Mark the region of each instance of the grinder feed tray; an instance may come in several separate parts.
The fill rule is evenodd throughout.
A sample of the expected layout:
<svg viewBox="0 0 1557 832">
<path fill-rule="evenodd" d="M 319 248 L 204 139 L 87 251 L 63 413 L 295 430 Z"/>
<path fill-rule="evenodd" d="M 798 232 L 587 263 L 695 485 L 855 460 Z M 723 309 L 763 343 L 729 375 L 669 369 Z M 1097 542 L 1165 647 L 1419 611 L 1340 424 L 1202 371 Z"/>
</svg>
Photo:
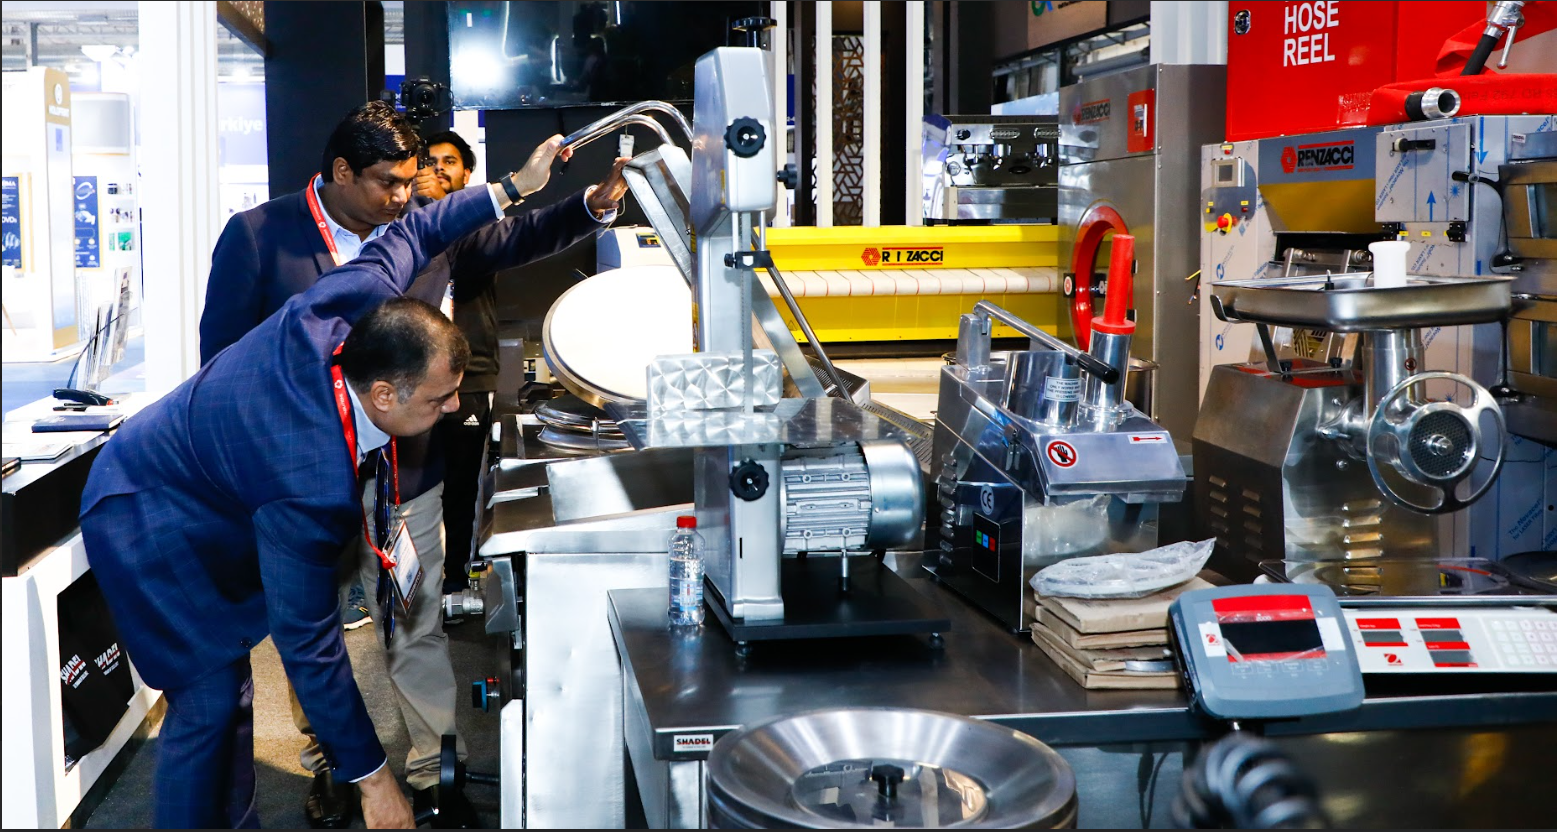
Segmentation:
<svg viewBox="0 0 1557 832">
<path fill-rule="evenodd" d="M 1454 326 L 1498 321 L 1510 313 L 1511 281 L 1503 278 L 1455 278 L 1409 275 L 1405 286 L 1380 288 L 1374 286 L 1372 273 L 1352 273 L 1328 276 L 1310 276 L 1231 281 L 1210 284 L 1212 309 L 1221 320 L 1344 332 L 1436 326 Z"/>
</svg>

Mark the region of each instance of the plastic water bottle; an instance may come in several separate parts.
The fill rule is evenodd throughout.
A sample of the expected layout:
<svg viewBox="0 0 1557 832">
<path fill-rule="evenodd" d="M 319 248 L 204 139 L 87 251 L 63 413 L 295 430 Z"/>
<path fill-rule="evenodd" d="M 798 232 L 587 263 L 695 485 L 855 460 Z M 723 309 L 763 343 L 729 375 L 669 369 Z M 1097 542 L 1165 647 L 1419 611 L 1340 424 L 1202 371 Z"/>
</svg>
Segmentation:
<svg viewBox="0 0 1557 832">
<path fill-rule="evenodd" d="M 669 618 L 673 625 L 700 625 L 704 619 L 703 596 L 703 540 L 696 530 L 696 518 L 692 516 L 677 517 L 677 530 L 669 541 Z"/>
</svg>

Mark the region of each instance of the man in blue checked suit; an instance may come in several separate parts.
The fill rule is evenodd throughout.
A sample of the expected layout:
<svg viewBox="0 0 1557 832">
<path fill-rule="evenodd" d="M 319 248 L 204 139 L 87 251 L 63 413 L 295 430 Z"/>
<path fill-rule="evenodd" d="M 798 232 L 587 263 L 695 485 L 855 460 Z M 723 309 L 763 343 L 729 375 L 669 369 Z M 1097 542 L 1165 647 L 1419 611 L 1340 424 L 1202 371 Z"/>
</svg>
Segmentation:
<svg viewBox="0 0 1557 832">
<path fill-rule="evenodd" d="M 215 248 L 200 329 L 201 360 L 207 363 L 335 267 L 354 259 L 366 244 L 385 233 L 391 223 L 433 201 L 411 191 L 431 169 L 417 169 L 424 143 L 407 117 L 383 101 L 371 101 L 353 109 L 335 126 L 322 152 L 319 172 L 301 189 L 231 217 Z M 410 741 L 404 769 L 417 815 L 436 809 L 437 826 L 458 826 L 472 815 L 459 789 L 437 789 L 442 738 L 453 733 L 460 760 L 467 749 L 455 726 L 458 692 L 443 623 L 445 466 L 442 443 L 431 433 L 397 442 L 401 513 L 425 575 L 441 577 L 422 581 L 415 603 L 383 650 L 388 681 Z M 494 345 L 466 326 L 495 301 L 494 272 L 542 259 L 592 234 L 612 220 L 618 167 L 602 182 L 546 207 L 526 211 L 480 228 L 429 260 L 405 294 L 440 306 L 451 294 L 451 316 L 471 341 L 472 359 L 465 372 L 465 391 L 489 371 Z M 324 758 L 310 720 L 292 696 L 293 719 L 304 739 L 298 762 L 313 778 L 301 801 L 305 819 L 312 828 L 347 828 L 358 802 L 352 785 L 339 780 Z M 362 624 L 366 613 L 383 618 L 376 596 L 378 558 L 360 538 L 349 556 L 358 566 L 347 590 L 365 603 L 346 602 L 346 628 Z M 464 576 L 465 555 L 457 555 L 457 575 Z"/>
<path fill-rule="evenodd" d="M 165 397 L 125 423 L 96 459 L 82 501 L 81 522 L 89 559 L 133 659 L 148 685 L 164 690 L 168 708 L 160 740 L 153 819 L 159 827 L 256 826 L 249 651 L 269 634 L 336 777 L 360 785 L 363 816 L 369 827 L 411 827 L 412 811 L 392 773 L 353 679 L 340 627 L 337 576 L 344 543 L 367 532 L 357 466 L 396 436 L 420 435 L 458 404 L 457 388 L 469 353 L 461 332 L 432 306 L 402 296 L 418 273 L 452 242 L 499 218 L 504 208 L 545 185 L 561 136 L 539 147 L 523 170 L 487 188 L 470 188 L 391 224 L 353 260 L 299 294 Z"/>
</svg>

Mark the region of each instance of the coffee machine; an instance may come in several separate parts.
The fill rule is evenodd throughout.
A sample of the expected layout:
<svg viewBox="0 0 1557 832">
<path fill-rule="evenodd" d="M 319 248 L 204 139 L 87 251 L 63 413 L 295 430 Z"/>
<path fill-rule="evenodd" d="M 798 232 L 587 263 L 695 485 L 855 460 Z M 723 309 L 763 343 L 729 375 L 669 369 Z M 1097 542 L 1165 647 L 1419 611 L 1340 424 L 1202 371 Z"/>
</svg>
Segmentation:
<svg viewBox="0 0 1557 832">
<path fill-rule="evenodd" d="M 923 131 L 924 218 L 928 224 L 1055 223 L 1058 211 L 1058 118 L 1051 116 L 946 115 L 926 115 Z"/>
<path fill-rule="evenodd" d="M 1081 351 L 983 300 L 962 317 L 956 356 L 941 372 L 932 472 L 939 517 L 926 528 L 937 558 L 930 567 L 940 580 L 1016 631 L 1028 628 L 1023 602 L 1032 596 L 1028 581 L 1044 566 L 1075 556 L 1152 550 L 1158 543 L 1158 505 L 1181 500 L 1188 481 L 1169 433 L 1127 401 L 1123 392 L 1136 325 L 1131 315 L 1134 238 L 1120 233 L 1113 238 L 1107 307 L 1093 320 L 1089 352 Z M 990 325 L 997 319 L 1031 339 L 1030 350 L 991 354 Z"/>
</svg>

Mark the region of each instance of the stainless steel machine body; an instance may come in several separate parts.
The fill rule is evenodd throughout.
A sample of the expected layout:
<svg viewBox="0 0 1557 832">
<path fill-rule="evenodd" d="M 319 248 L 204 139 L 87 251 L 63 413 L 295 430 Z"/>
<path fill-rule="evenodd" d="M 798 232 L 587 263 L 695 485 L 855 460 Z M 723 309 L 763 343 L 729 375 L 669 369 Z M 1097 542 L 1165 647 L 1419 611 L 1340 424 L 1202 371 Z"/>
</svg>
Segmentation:
<svg viewBox="0 0 1557 832">
<path fill-rule="evenodd" d="M 488 567 L 481 583 L 487 630 L 497 637 L 500 671 L 487 681 L 487 698 L 503 707 L 503 826 L 622 828 L 622 716 L 618 669 L 604 625 L 604 593 L 615 587 L 662 587 L 667 583 L 666 546 L 678 515 L 696 513 L 705 540 L 710 603 L 737 622 L 787 624 L 752 638 L 940 631 L 947 623 L 922 601 L 886 606 L 865 627 L 825 615 L 830 599 L 869 598 L 890 581 L 875 558 L 863 558 L 857 590 L 848 594 L 849 557 L 917 541 L 922 520 L 922 465 L 909 444 L 915 437 L 892 412 L 868 403 L 868 388 L 830 370 L 818 349 L 819 370 L 802 351 L 765 292 L 753 292 L 752 233 L 774 201 L 774 162 L 763 58 L 757 49 L 719 49 L 699 61 L 693 156 L 667 143 L 635 158 L 626 176 L 675 264 L 694 290 L 697 353 L 659 357 L 650 369 L 648 401 L 607 408 L 634 450 L 595 455 L 596 445 L 538 459 L 528 453 L 534 418 L 502 419 L 501 453 L 485 482 L 480 555 Z M 808 602 L 806 622 L 785 622 L 783 572 L 814 579 L 797 590 Z M 568 141 L 582 144 L 663 106 L 636 105 L 592 125 Z M 781 398 L 781 379 L 797 398 Z"/>
<path fill-rule="evenodd" d="M 930 523 L 926 536 L 940 550 L 932 568 L 939 578 L 1013 630 L 1025 629 L 1024 600 L 1031 595 L 1030 579 L 1042 567 L 1073 556 L 1150 550 L 1158 544 L 1158 503 L 1180 501 L 1187 478 L 1169 433 L 1121 398 L 1130 350 L 1129 336 L 1094 333 L 1091 367 L 1076 350 L 984 302 L 964 318 L 955 361 L 942 369 L 932 467 L 939 523 Z M 1030 351 L 991 356 L 989 338 L 991 317 L 1037 335 Z"/>
<path fill-rule="evenodd" d="M 1262 364 L 1215 367 L 1194 438 L 1198 524 L 1203 534 L 1217 537 L 1218 551 L 1244 572 L 1264 559 L 1297 561 L 1440 555 L 1443 547 L 1429 515 L 1455 512 L 1475 502 L 1491 487 L 1502 464 L 1507 433 L 1501 410 L 1484 387 L 1458 374 L 1425 372 L 1421 332 L 1424 327 L 1492 322 L 1508 315 L 1510 282 L 1501 278 L 1463 279 L 1407 277 L 1400 286 L 1378 286 L 1379 273 L 1302 278 L 1280 278 L 1212 284 L 1212 307 L 1220 320 L 1255 322 L 1268 355 Z M 1358 336 L 1354 360 L 1329 363 L 1279 357 L 1267 328 L 1275 323 Z M 1446 382 L 1453 388 L 1449 400 L 1430 400 L 1428 385 Z"/>
<path fill-rule="evenodd" d="M 1511 146 L 1505 162 L 1497 167 L 1497 177 L 1504 189 L 1503 217 L 1515 295 L 1514 311 L 1508 333 L 1508 382 L 1520 395 L 1503 403 L 1513 433 L 1557 447 L 1557 128 L 1525 135 L 1525 141 Z M 1557 548 L 1557 521 L 1552 522 L 1551 534 L 1543 540 L 1549 548 Z"/>
<path fill-rule="evenodd" d="M 622 705 L 617 662 L 604 617 L 606 593 L 615 588 L 664 587 L 667 581 L 665 547 L 678 515 L 691 512 L 691 453 L 683 448 L 532 459 L 520 439 L 538 429 L 525 417 L 506 416 L 499 421 L 505 455 L 493 463 L 483 485 L 481 599 L 487 632 L 492 636 L 497 670 L 481 683 L 484 706 L 500 708 L 502 731 L 502 826 L 506 828 L 620 828 L 624 823 Z M 577 800 L 586 783 L 593 800 Z"/>
<path fill-rule="evenodd" d="M 1194 346 L 1199 332 L 1199 309 L 1191 303 L 1197 266 L 1194 242 L 1200 234 L 1193 210 L 1199 196 L 1197 148 L 1223 137 L 1225 66 L 1152 65 L 1060 89 L 1060 221 L 1067 278 L 1065 291 L 1073 306 L 1073 329 L 1082 330 L 1090 313 L 1078 310 L 1106 295 L 1101 265 L 1107 264 L 1107 242 L 1115 232 L 1136 236 L 1137 281 L 1135 355 L 1161 366 L 1150 379 L 1152 409 L 1146 414 L 1180 439 L 1190 436 L 1198 404 L 1189 392 L 1199 376 Z"/>
<path fill-rule="evenodd" d="M 1214 491 L 1228 500 L 1230 542 L 1249 558 L 1355 557 L 1382 554 L 1499 557 L 1557 546 L 1557 517 L 1544 509 L 1557 497 L 1557 380 L 1551 322 L 1557 319 L 1557 273 L 1552 259 L 1555 234 L 1541 204 L 1557 177 L 1557 119 L 1547 115 L 1456 118 L 1206 146 L 1202 152 L 1202 406 L 1218 415 L 1196 427 L 1197 495 Z M 1503 448 L 1485 448 L 1481 456 L 1506 460 L 1486 496 L 1466 510 L 1429 517 L 1398 507 L 1381 493 L 1356 456 L 1328 459 L 1337 449 L 1316 436 L 1337 434 L 1332 399 L 1354 402 L 1349 434 L 1354 440 L 1367 434 L 1359 419 L 1397 381 L 1427 368 L 1452 371 L 1476 386 L 1436 378 L 1395 400 L 1414 412 L 1430 398 L 1471 406 L 1490 388 L 1509 434 Z M 1438 284 L 1424 304 L 1385 294 L 1368 327 L 1337 325 L 1338 308 L 1308 319 L 1274 308 L 1220 318 L 1212 307 L 1220 284 L 1262 279 L 1336 276 L 1337 283 L 1366 272 L 1373 263 L 1366 246 L 1384 238 L 1409 242 L 1406 264 L 1414 285 Z M 1284 390 L 1255 328 L 1237 320 L 1269 319 L 1270 352 L 1296 367 L 1305 387 Z M 1512 289 L 1512 302 L 1503 312 L 1467 319 L 1460 312 Z M 1239 459 L 1264 461 L 1227 468 L 1213 457 L 1236 449 Z M 1359 334 L 1361 330 L 1411 330 L 1413 335 L 1388 339 Z M 1250 430 L 1260 412 L 1279 423 L 1273 430 Z M 1314 386 L 1320 377 L 1339 387 L 1322 396 Z M 1356 377 L 1323 372 L 1331 367 L 1356 369 Z M 1252 364 L 1230 374 L 1217 365 Z M 1204 531 L 1210 507 L 1199 505 Z M 1257 501 L 1260 519 L 1244 510 Z M 1367 371 L 1392 365 L 1393 375 Z M 1353 293 L 1330 293 L 1338 304 Z M 1315 453 L 1315 466 L 1297 458 Z"/>
<path fill-rule="evenodd" d="M 1009 222 L 1053 224 L 1058 214 L 1058 122 L 1054 116 L 928 115 L 924 121 L 922 156 L 924 161 L 924 217 L 927 221 L 963 224 Z"/>
<path fill-rule="evenodd" d="M 923 502 L 919 463 L 897 426 L 856 406 L 817 345 L 811 345 L 824 369 L 819 375 L 802 356 L 756 280 L 754 268 L 766 267 L 782 287 L 782 278 L 751 242 L 774 205 L 775 141 L 764 58 L 759 48 L 717 48 L 697 61 L 691 173 L 683 180 L 680 162 L 663 154 L 636 166 L 629 180 L 637 197 L 660 203 L 648 212 L 662 238 L 688 241 L 668 248 L 693 285 L 696 353 L 662 357 L 649 367 L 649 399 L 641 406 L 610 407 L 636 448 L 691 448 L 697 521 L 706 542 L 705 569 L 711 604 L 721 624 L 747 634 L 738 640 L 856 634 L 858 607 L 834 621 L 786 619 L 785 574 L 803 572 L 813 581 L 822 567 L 785 566 L 785 559 L 834 557 L 838 568 L 822 589 L 847 606 L 870 594 L 865 581 L 851 587 L 849 557 L 904 545 L 917 538 Z M 935 631 L 936 616 L 897 622 L 907 630 Z M 774 350 L 753 348 L 753 314 Z M 800 398 L 784 398 L 780 368 L 787 372 Z M 769 316 L 783 332 L 769 328 Z"/>
</svg>

